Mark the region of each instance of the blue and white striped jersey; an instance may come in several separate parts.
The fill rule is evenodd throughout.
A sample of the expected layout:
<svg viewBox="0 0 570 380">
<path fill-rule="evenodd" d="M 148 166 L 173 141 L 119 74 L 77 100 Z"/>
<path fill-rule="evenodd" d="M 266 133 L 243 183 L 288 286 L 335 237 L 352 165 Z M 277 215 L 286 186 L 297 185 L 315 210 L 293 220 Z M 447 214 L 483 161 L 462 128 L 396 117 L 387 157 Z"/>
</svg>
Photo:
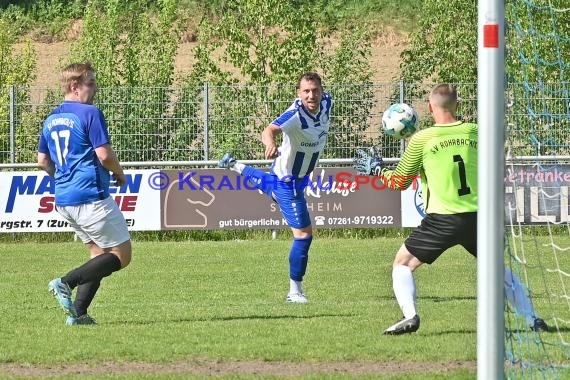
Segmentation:
<svg viewBox="0 0 570 380">
<path fill-rule="evenodd" d="M 64 206 L 79 205 L 104 199 L 109 196 L 110 174 L 108 170 L 103 167 L 95 153 L 95 148 L 110 142 L 105 119 L 103 114 L 96 106 L 72 101 L 64 101 L 61 105 L 54 109 L 44 122 L 43 128 L 40 135 L 38 151 L 49 155 L 55 164 L 55 205 Z"/>
<path fill-rule="evenodd" d="M 285 177 L 292 178 L 301 178 L 311 173 L 317 164 L 319 157 L 325 146 L 330 124 L 330 114 L 332 106 L 332 97 L 324 91 L 322 97 L 318 114 L 314 115 L 305 109 L 300 98 L 295 99 L 289 108 L 280 116 L 271 123 L 279 127 L 283 133 L 282 143 L 279 149 L 279 155 L 274 161 L 271 171 L 281 179 Z"/>
</svg>

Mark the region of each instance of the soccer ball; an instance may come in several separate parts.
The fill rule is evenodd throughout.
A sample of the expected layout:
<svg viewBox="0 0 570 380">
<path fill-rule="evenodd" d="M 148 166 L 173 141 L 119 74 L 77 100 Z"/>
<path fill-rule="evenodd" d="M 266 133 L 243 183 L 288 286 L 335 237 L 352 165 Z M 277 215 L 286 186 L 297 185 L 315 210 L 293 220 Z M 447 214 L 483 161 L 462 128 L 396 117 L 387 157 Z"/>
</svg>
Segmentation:
<svg viewBox="0 0 570 380">
<path fill-rule="evenodd" d="M 397 139 L 407 138 L 419 130 L 419 118 L 415 110 L 410 105 L 403 103 L 396 103 L 389 106 L 383 114 L 382 119 L 382 126 L 385 134 Z"/>
</svg>

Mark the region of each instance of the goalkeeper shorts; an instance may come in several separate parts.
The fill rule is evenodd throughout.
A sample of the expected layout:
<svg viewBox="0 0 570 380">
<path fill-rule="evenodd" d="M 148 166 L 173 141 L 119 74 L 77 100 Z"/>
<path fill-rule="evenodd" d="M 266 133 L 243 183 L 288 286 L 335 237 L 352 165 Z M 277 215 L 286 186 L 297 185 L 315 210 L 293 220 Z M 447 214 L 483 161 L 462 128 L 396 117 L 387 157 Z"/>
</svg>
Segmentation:
<svg viewBox="0 0 570 380">
<path fill-rule="evenodd" d="M 467 212 L 469 213 L 449 214 L 427 214 L 418 227 L 409 236 L 404 243 L 410 253 L 423 263 L 431 264 L 446 250 L 456 245 L 461 245 L 476 258 L 477 254 L 477 212 Z"/>
</svg>

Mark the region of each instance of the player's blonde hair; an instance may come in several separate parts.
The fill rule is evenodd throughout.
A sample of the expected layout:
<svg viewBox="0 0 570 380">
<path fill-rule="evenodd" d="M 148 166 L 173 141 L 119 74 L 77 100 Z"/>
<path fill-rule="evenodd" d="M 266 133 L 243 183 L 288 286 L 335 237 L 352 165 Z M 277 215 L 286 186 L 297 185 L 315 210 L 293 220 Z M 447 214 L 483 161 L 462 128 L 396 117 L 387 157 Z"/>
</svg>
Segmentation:
<svg viewBox="0 0 570 380">
<path fill-rule="evenodd" d="M 66 94 L 70 92 L 72 86 L 85 83 L 90 79 L 89 76 L 90 73 L 95 73 L 95 70 L 90 62 L 85 62 L 83 63 L 73 63 L 67 66 L 62 70 L 61 77 L 61 84 L 63 90 Z"/>
<path fill-rule="evenodd" d="M 433 106 L 439 107 L 448 111 L 455 113 L 457 106 L 458 100 L 457 89 L 455 85 L 449 84 L 440 84 L 435 86 L 432 90 L 430 94 L 429 101 Z"/>
</svg>

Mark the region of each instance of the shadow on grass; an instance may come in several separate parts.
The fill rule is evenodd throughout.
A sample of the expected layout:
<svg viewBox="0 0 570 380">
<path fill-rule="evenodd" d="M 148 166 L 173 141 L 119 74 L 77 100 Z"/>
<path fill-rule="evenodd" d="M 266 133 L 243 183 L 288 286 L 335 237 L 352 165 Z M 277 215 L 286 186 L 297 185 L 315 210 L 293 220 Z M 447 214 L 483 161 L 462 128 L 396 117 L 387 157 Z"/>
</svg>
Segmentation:
<svg viewBox="0 0 570 380">
<path fill-rule="evenodd" d="M 458 335 L 469 334 L 474 334 L 478 331 L 475 329 L 457 328 L 459 329 L 448 329 L 439 331 L 423 332 L 420 328 L 419 332 L 420 332 L 422 336 L 438 336 L 455 335 L 460 334 Z"/>
<path fill-rule="evenodd" d="M 435 302 L 445 302 L 462 301 L 466 300 L 467 301 L 476 301 L 478 297 L 474 296 L 451 296 L 447 297 L 435 296 L 420 296 L 421 300 L 427 300 Z M 379 296 L 381 297 L 377 297 L 377 299 L 382 300 L 391 300 L 395 301 L 395 297 L 393 296 Z"/>
<path fill-rule="evenodd" d="M 258 315 L 236 316 L 230 316 L 206 318 L 176 318 L 156 320 L 147 320 L 143 321 L 131 320 L 127 321 L 127 320 L 120 321 L 118 320 L 106 322 L 105 325 L 146 325 L 170 323 L 208 322 L 219 321 L 250 320 L 269 320 L 292 319 L 313 319 L 333 317 L 348 317 L 352 318 L 356 316 L 356 314 L 315 314 L 313 315 Z"/>
<path fill-rule="evenodd" d="M 554 326 L 549 325 L 547 331 L 542 331 L 539 333 L 555 333 L 559 332 L 562 333 L 566 333 L 570 332 L 570 328 L 568 327 L 561 327 L 557 328 Z M 527 330 L 523 328 L 512 328 L 510 329 L 506 328 L 504 333 L 516 335 L 531 333 L 535 333 L 533 331 Z"/>
</svg>

